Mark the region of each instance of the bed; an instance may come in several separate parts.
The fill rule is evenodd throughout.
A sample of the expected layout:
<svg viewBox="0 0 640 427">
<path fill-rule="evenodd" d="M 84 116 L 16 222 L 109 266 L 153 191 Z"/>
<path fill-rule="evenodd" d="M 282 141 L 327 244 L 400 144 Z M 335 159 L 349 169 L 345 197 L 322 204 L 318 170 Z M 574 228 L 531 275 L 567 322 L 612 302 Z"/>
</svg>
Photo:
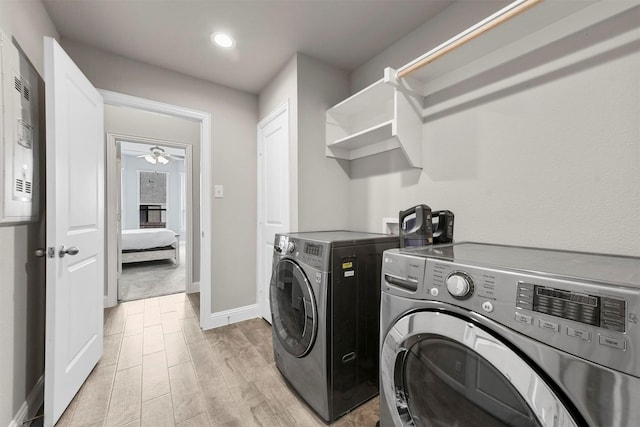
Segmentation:
<svg viewBox="0 0 640 427">
<path fill-rule="evenodd" d="M 173 260 L 175 264 L 179 264 L 180 260 L 179 247 L 179 235 L 171 230 L 162 228 L 160 229 L 142 229 L 122 230 L 122 240 L 121 247 L 122 255 L 121 259 L 122 263 L 127 263 L 169 259 Z"/>
</svg>

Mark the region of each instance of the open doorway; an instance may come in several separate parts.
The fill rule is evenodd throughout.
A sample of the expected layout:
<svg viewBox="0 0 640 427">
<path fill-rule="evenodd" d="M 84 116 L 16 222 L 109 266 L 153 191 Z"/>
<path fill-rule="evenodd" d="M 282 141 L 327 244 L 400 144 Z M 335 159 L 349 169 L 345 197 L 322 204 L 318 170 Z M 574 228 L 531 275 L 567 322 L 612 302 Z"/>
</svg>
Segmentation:
<svg viewBox="0 0 640 427">
<path fill-rule="evenodd" d="M 187 274 L 192 266 L 190 245 L 191 207 L 186 198 L 193 191 L 186 177 L 191 175 L 187 153 L 188 145 L 156 140 L 147 140 L 143 143 L 133 137 L 120 137 L 116 139 L 120 176 L 120 214 L 118 278 L 118 301 L 129 301 L 185 292 L 192 274 Z"/>
</svg>

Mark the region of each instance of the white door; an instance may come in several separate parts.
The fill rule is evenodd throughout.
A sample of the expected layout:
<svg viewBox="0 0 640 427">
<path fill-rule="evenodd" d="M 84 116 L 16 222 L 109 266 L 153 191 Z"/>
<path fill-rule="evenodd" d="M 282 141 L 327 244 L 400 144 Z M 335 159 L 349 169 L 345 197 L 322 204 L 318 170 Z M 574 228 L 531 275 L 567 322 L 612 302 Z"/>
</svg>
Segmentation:
<svg viewBox="0 0 640 427">
<path fill-rule="evenodd" d="M 276 109 L 258 124 L 258 223 L 257 276 L 258 298 L 262 317 L 271 323 L 271 314 L 269 300 L 269 285 L 272 267 L 274 237 L 276 233 L 290 231 L 290 197 L 289 174 L 289 135 L 288 102 Z"/>
<path fill-rule="evenodd" d="M 104 164 L 103 99 L 54 39 L 45 37 L 46 141 L 46 205 L 47 237 L 46 300 L 45 394 L 44 425 L 51 426 L 57 421 L 102 355 L 103 343 L 104 248 Z"/>
</svg>

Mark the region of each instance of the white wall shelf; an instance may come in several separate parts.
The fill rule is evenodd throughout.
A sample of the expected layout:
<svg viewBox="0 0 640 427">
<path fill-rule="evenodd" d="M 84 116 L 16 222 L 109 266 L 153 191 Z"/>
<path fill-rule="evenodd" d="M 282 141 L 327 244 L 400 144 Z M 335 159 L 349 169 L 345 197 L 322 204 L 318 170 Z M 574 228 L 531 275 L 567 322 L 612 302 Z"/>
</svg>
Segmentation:
<svg viewBox="0 0 640 427">
<path fill-rule="evenodd" d="M 421 143 L 422 135 L 421 127 L 422 121 L 419 115 L 420 107 L 411 106 L 416 101 L 390 84 L 387 78 L 383 78 L 331 108 L 326 112 L 326 156 L 352 160 L 399 148 L 404 152 L 411 166 L 420 168 L 422 161 Z M 399 114 L 408 116 L 399 118 Z"/>
<path fill-rule="evenodd" d="M 412 61 L 397 71 L 387 67 L 383 78 L 331 108 L 326 112 L 326 156 L 352 160 L 400 148 L 412 167 L 422 168 L 422 125 L 426 118 L 445 110 L 491 93 L 499 88 L 513 86 L 543 75 L 553 66 L 566 66 L 581 59 L 580 54 L 573 52 L 570 44 L 558 52 L 553 43 L 562 41 L 600 22 L 638 6 L 640 1 L 592 0 L 569 1 L 561 0 L 545 0 L 499 24 L 451 50 L 447 47 L 483 25 L 488 24 L 507 9 L 525 1 L 517 1 Z M 601 43 L 589 50 L 594 54 L 610 48 L 609 44 Z M 447 50 L 447 53 L 430 62 L 441 50 Z M 547 47 L 545 55 L 537 54 Z M 477 82 L 471 82 L 477 76 L 482 76 Z M 415 67 L 422 62 L 427 62 L 425 66 Z M 537 56 L 525 57 L 535 51 Z M 580 51 L 579 45 L 572 49 Z"/>
</svg>

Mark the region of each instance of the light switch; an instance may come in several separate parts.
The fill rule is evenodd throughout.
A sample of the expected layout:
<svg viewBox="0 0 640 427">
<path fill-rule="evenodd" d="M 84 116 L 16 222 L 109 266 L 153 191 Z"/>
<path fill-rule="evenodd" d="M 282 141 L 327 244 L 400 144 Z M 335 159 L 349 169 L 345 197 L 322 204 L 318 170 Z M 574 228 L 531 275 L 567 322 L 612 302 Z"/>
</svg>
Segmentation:
<svg viewBox="0 0 640 427">
<path fill-rule="evenodd" d="M 214 198 L 223 198 L 223 185 L 214 185 Z"/>
</svg>

